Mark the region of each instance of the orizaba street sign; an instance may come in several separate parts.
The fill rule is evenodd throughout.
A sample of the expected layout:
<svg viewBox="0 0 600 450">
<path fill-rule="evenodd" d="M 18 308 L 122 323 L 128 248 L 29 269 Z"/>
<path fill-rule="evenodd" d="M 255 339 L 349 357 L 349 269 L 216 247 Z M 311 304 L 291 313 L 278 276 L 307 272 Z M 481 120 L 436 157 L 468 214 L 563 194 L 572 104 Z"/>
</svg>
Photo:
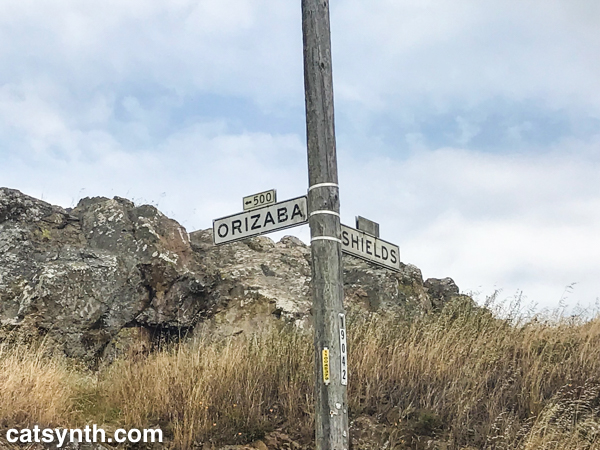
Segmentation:
<svg viewBox="0 0 600 450">
<path fill-rule="evenodd" d="M 301 225 L 308 224 L 308 217 L 307 196 L 303 196 L 213 220 L 213 240 L 216 245 L 242 240 L 251 237 Z M 371 233 L 341 224 L 341 235 L 342 251 L 347 254 L 358 257 L 370 262 L 395 271 L 400 271 L 400 251 L 398 246 L 380 239 L 372 233 L 378 233 L 379 225 L 361 217 L 357 217 L 357 227 L 371 231 Z M 275 189 L 244 198 L 244 205 L 248 201 L 259 203 L 272 201 L 275 195 Z"/>
<path fill-rule="evenodd" d="M 352 228 L 342 224 L 341 229 L 342 252 L 355 256 L 384 267 L 396 271 L 400 271 L 400 252 L 398 246 L 380 239 L 363 231 Z"/>
<path fill-rule="evenodd" d="M 213 220 L 213 240 L 216 245 L 235 241 L 308 223 L 308 216 L 307 197 L 303 196 L 253 210 L 252 210 Z"/>
</svg>

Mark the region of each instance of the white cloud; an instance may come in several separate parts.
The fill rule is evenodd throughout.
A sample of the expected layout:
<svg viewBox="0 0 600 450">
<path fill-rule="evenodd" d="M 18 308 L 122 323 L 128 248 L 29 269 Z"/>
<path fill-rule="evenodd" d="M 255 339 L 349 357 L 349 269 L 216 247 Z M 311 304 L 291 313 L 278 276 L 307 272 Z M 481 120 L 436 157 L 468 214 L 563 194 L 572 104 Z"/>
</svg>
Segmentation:
<svg viewBox="0 0 600 450">
<path fill-rule="evenodd" d="M 0 58 L 4 61 L 0 70 L 0 80 L 37 78 L 42 73 L 57 81 L 62 80 L 77 96 L 98 88 L 134 88 L 138 85 L 157 85 L 179 95 L 187 95 L 190 91 L 207 90 L 228 95 L 250 96 L 258 102 L 264 98 L 267 104 L 302 93 L 301 43 L 299 6 L 295 8 L 283 3 L 263 0 L 182 0 L 163 2 L 120 1 L 88 2 L 66 1 L 47 2 L 7 0 L 0 5 Z"/>
<path fill-rule="evenodd" d="M 530 98 L 542 98 L 555 108 L 576 103 L 592 103 L 597 112 L 600 106 L 600 96 L 596 88 L 600 67 L 595 56 L 600 50 L 600 32 L 591 17 L 598 17 L 600 8 L 595 1 L 549 1 L 543 0 L 488 2 L 469 0 L 451 2 L 431 1 L 424 2 L 376 0 L 367 3 L 356 0 L 347 0 L 334 7 L 334 58 L 337 63 L 336 80 L 340 86 L 340 99 L 359 100 L 364 107 L 376 109 L 392 104 L 413 108 L 417 102 L 423 105 L 423 96 L 429 99 L 435 107 L 442 110 L 454 102 L 473 104 L 499 96 L 519 101 Z"/>
<path fill-rule="evenodd" d="M 124 196 L 140 203 L 153 203 L 192 230 L 211 227 L 211 220 L 241 209 L 241 199 L 245 195 L 276 187 L 284 197 L 300 195 L 306 190 L 305 159 L 303 143 L 295 135 L 274 136 L 263 133 L 228 134 L 222 124 L 200 123 L 173 135 L 163 142 L 145 150 L 131 152 L 119 142 L 97 131 L 83 133 L 77 130 L 69 131 L 61 135 L 61 142 L 73 143 L 73 150 L 67 158 L 46 147 L 37 159 L 27 153 L 28 144 L 24 144 L 13 152 L 11 164 L 0 166 L 0 184 L 22 190 L 26 193 L 66 207 L 73 206 L 81 196 Z"/>
<path fill-rule="evenodd" d="M 600 265 L 600 241 L 596 238 L 600 220 L 600 181 L 596 175 L 600 169 L 600 138 L 591 144 L 579 143 L 579 152 L 569 153 L 576 143 L 567 141 L 549 153 L 534 155 L 509 155 L 487 154 L 450 148 L 417 152 L 403 161 L 371 158 L 367 163 L 346 158 L 342 167 L 343 181 L 341 197 L 345 222 L 352 224 L 353 215 L 366 216 L 382 224 L 382 238 L 400 244 L 403 261 L 415 264 L 422 269 L 426 277 L 452 276 L 464 291 L 482 291 L 489 295 L 498 287 L 511 294 L 520 290 L 531 300 L 542 306 L 556 306 L 566 286 L 574 282 L 578 283 L 569 300 L 590 306 L 600 294 L 597 269 Z"/>
</svg>

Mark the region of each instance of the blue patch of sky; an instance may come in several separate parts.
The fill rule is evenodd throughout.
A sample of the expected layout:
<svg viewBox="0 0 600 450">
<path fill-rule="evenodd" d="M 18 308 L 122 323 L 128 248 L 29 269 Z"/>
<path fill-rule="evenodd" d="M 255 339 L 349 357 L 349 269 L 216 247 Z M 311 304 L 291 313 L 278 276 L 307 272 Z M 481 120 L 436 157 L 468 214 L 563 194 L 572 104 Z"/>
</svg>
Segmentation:
<svg viewBox="0 0 600 450">
<path fill-rule="evenodd" d="M 224 120 L 228 126 L 228 131 L 233 133 L 250 132 L 263 132 L 275 134 L 293 134 L 304 133 L 305 127 L 304 107 L 291 107 L 282 105 L 277 107 L 262 108 L 250 99 L 240 97 L 224 96 L 216 94 L 199 94 L 185 99 L 180 108 L 173 111 L 172 117 L 174 121 L 181 122 L 191 117 L 198 118 L 202 120 Z"/>
<path fill-rule="evenodd" d="M 251 99 L 243 97 L 200 92 L 189 95 L 182 95 L 159 87 L 151 93 L 146 89 L 135 88 L 126 92 L 122 91 L 116 101 L 114 115 L 115 120 L 125 132 L 127 124 L 134 123 L 138 120 L 136 109 L 143 118 L 141 122 L 150 127 L 148 131 L 150 139 L 159 141 L 178 131 L 197 124 L 216 122 L 225 123 L 227 133 L 235 134 L 247 132 L 261 132 L 275 134 L 304 134 L 305 127 L 304 108 L 283 105 L 275 107 L 263 108 Z"/>
<path fill-rule="evenodd" d="M 542 151 L 566 138 L 574 138 L 584 140 L 600 135 L 600 119 L 580 111 L 563 109 L 552 109 L 533 101 L 513 102 L 498 99 L 480 103 L 474 107 L 460 106 L 447 107 L 442 111 L 422 107 L 392 109 L 388 108 L 384 111 L 367 115 L 350 107 L 343 109 L 338 108 L 337 121 L 338 136 L 346 136 L 344 142 L 351 142 L 351 136 L 360 136 L 356 141 L 361 142 L 361 148 L 368 148 L 375 153 L 392 153 L 396 156 L 409 155 L 411 146 L 417 141 L 425 148 L 458 147 L 476 151 L 491 152 L 507 152 Z M 358 153 L 364 152 L 355 148 Z"/>
<path fill-rule="evenodd" d="M 44 158 L 44 153 L 34 149 L 33 139 L 19 130 L 9 127 L 0 127 L 0 156 L 3 166 L 9 167 L 13 164 L 17 164 L 23 161 L 42 167 L 47 162 Z M 39 148 L 39 141 L 37 144 Z"/>
</svg>

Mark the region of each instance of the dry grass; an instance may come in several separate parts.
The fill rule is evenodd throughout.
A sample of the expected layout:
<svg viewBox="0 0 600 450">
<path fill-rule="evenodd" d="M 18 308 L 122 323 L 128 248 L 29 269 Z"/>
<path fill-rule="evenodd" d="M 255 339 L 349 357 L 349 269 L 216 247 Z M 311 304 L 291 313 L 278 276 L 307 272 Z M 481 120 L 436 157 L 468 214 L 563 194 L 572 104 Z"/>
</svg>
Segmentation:
<svg viewBox="0 0 600 450">
<path fill-rule="evenodd" d="M 110 403 L 120 409 L 122 422 L 128 427 L 140 427 L 153 424 L 171 432 L 177 447 L 188 448 L 198 441 L 225 441 L 239 443 L 261 438 L 267 431 L 292 420 L 290 424 L 301 434 L 311 434 L 312 389 L 311 348 L 309 335 L 291 332 L 270 330 L 251 337 L 238 337 L 221 342 L 211 343 L 201 340 L 162 351 L 142 360 L 122 360 L 113 365 L 104 376 L 106 393 Z"/>
<path fill-rule="evenodd" d="M 387 448 L 430 448 L 443 442 L 450 449 L 472 448 L 509 449 L 600 449 L 600 320 L 517 323 L 509 320 L 499 320 L 485 310 L 460 301 L 448 305 L 442 313 L 411 320 L 380 316 L 354 317 L 349 326 L 351 371 L 349 397 L 351 417 L 369 416 L 382 426 Z M 124 358 L 96 374 L 70 366 L 67 362 L 33 347 L 0 348 L 0 425 L 13 427 L 16 422 L 74 426 L 86 422 L 116 426 L 145 428 L 158 425 L 171 437 L 174 448 L 190 448 L 197 442 L 245 443 L 279 427 L 307 443 L 313 434 L 312 336 L 296 331 L 270 329 L 253 336 L 240 336 L 220 342 L 199 340 L 164 349 L 141 358 Z M 382 443 L 373 442 L 371 448 L 381 448 Z"/>
<path fill-rule="evenodd" d="M 398 433 L 391 433 L 391 441 L 404 441 L 416 446 L 426 436 L 441 436 L 455 448 L 471 446 L 478 448 L 544 448 L 546 439 L 576 439 L 579 446 L 570 448 L 596 448 L 600 443 L 595 433 L 588 433 L 581 439 L 581 419 L 600 427 L 600 417 L 595 405 L 586 416 L 570 411 L 585 398 L 600 402 L 597 387 L 600 383 L 600 320 L 584 323 L 563 320 L 557 323 L 542 323 L 538 321 L 516 324 L 494 318 L 488 311 L 473 307 L 467 302 L 457 302 L 447 306 L 439 316 L 430 316 L 409 324 L 380 318 L 365 320 L 357 327 L 363 331 L 355 338 L 352 347 L 354 369 L 350 395 L 353 413 L 384 416 L 390 425 L 398 424 Z M 573 424 L 570 428 L 558 420 L 548 420 L 558 411 Z M 574 394 L 573 402 L 567 405 L 562 399 L 566 389 Z"/>
<path fill-rule="evenodd" d="M 31 423 L 49 426 L 64 423 L 78 423 L 76 400 L 81 389 L 88 390 L 91 384 L 87 376 L 76 369 L 63 357 L 51 355 L 44 342 L 35 344 L 14 343 L 12 344 L 0 343 L 0 425 L 14 427 Z"/>
</svg>

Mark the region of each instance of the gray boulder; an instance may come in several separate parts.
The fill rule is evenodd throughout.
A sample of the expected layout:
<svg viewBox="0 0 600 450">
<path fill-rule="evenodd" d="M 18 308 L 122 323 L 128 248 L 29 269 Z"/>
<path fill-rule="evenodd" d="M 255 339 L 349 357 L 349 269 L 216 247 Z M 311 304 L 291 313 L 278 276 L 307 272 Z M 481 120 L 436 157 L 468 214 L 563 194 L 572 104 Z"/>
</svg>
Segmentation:
<svg viewBox="0 0 600 450">
<path fill-rule="evenodd" d="M 423 284 L 432 306 L 434 310 L 440 310 L 444 305 L 455 297 L 459 296 L 459 289 L 452 278 L 447 277 L 442 279 L 432 278 L 427 279 Z"/>
<path fill-rule="evenodd" d="M 266 236 L 260 236 L 216 247 L 212 242 L 212 230 L 202 230 L 191 233 L 192 247 L 196 252 L 203 266 L 217 275 L 219 281 L 215 286 L 213 293 L 219 300 L 210 320 L 199 326 L 211 328 L 211 332 L 220 335 L 236 334 L 243 331 L 252 331 L 268 323 L 293 323 L 299 327 L 310 326 L 311 321 L 310 312 L 311 307 L 310 286 L 311 275 L 310 264 L 310 248 L 296 237 L 286 236 L 276 243 Z"/>
<path fill-rule="evenodd" d="M 0 192 L 0 324 L 5 332 L 16 329 L 42 334 L 61 345 L 67 355 L 87 359 L 96 357 L 122 328 L 136 326 L 180 329 L 193 327 L 201 314 L 211 307 L 210 287 L 212 280 L 196 262 L 186 230 L 151 206 L 137 207 L 130 201 L 116 197 L 112 199 L 102 198 L 84 199 L 70 212 L 24 195 L 18 191 L 2 188 Z"/>
<path fill-rule="evenodd" d="M 140 352 L 148 351 L 158 339 L 190 333 L 209 333 L 220 336 L 253 331 L 268 323 L 290 323 L 302 328 L 311 327 L 311 289 L 310 248 L 297 238 L 288 235 L 276 243 L 264 236 L 219 246 L 212 244 L 212 230 L 201 230 L 188 234 L 182 226 L 148 205 L 137 206 L 123 198 L 84 198 L 73 210 L 66 210 L 7 188 L 0 188 L 0 341 L 14 332 L 45 336 L 70 356 L 94 362 L 99 356 L 109 360 L 117 353 L 133 349 Z M 422 274 L 415 266 L 402 264 L 400 272 L 396 273 L 344 254 L 344 286 L 347 309 L 363 312 L 400 310 L 420 313 L 439 308 L 459 292 L 451 278 L 423 282 Z"/>
<path fill-rule="evenodd" d="M 197 252 L 204 266 L 219 274 L 215 294 L 219 299 L 218 306 L 209 320 L 199 325 L 203 330 L 208 326 L 212 335 L 233 335 L 254 330 L 268 323 L 292 323 L 301 328 L 311 327 L 312 322 L 311 309 L 312 305 L 311 286 L 310 247 L 295 237 L 287 236 L 276 243 L 266 236 L 257 237 L 216 247 L 212 242 L 212 230 L 201 230 L 190 234 L 193 249 Z M 433 308 L 426 292 L 420 270 L 411 264 L 401 264 L 401 271 L 397 273 L 371 264 L 349 255 L 343 255 L 345 305 L 349 310 L 358 312 L 395 311 L 423 313 Z"/>
</svg>

